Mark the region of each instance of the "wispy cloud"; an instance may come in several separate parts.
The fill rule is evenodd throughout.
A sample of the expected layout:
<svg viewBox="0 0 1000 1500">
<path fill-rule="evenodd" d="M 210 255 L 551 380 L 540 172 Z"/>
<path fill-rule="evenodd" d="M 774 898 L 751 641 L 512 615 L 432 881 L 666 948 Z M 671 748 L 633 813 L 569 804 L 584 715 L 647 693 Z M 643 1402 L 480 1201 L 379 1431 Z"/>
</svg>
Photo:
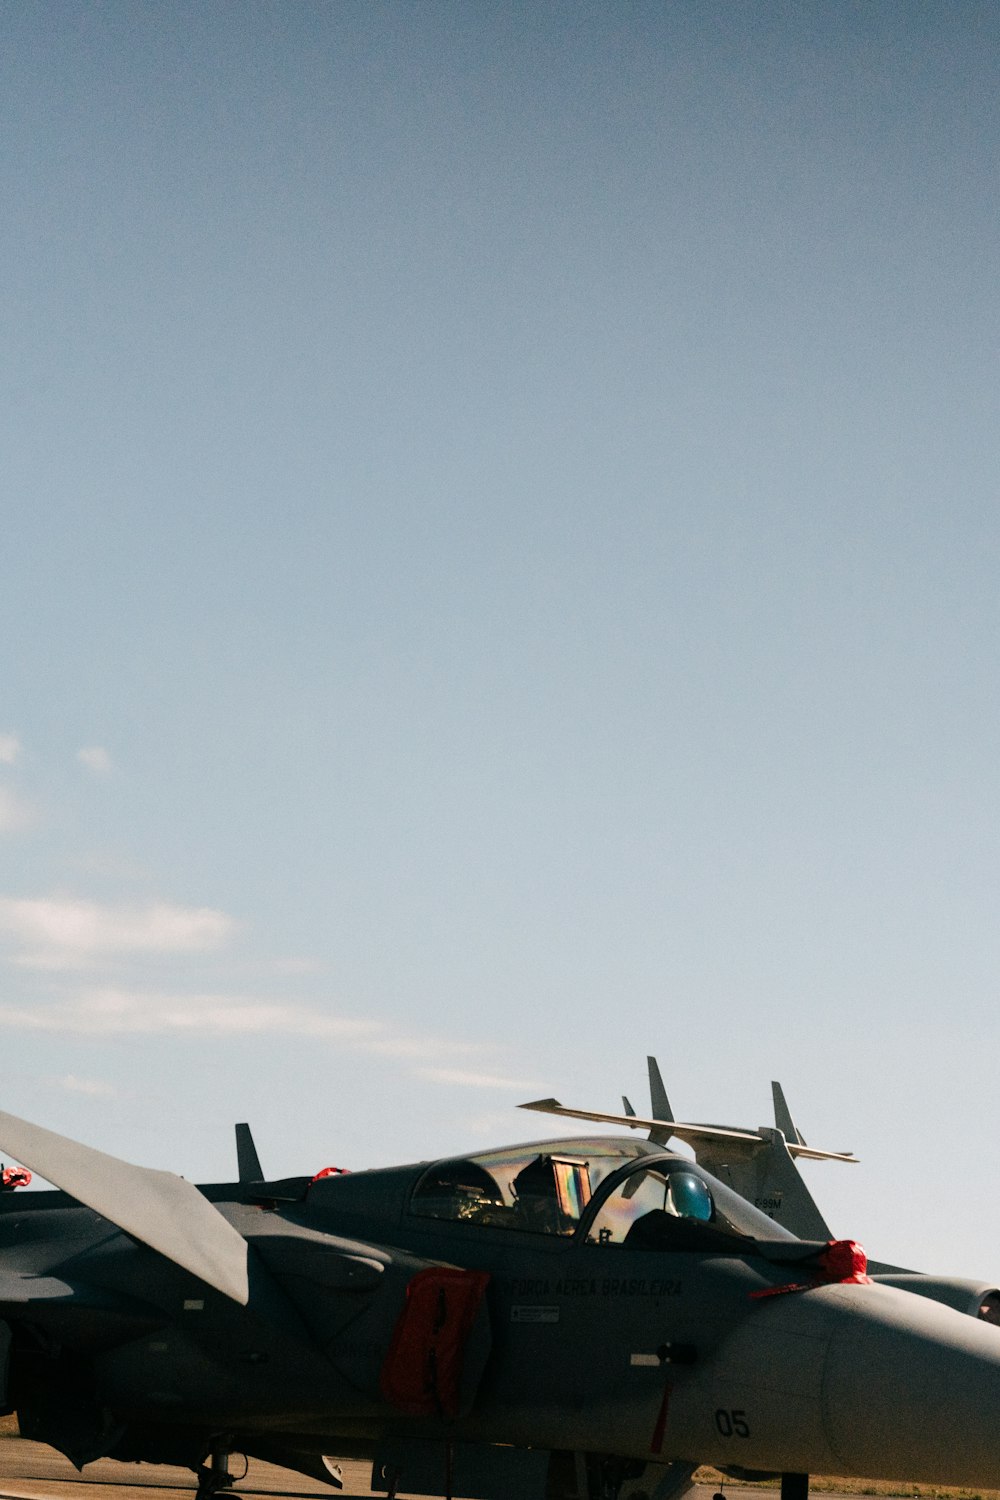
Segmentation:
<svg viewBox="0 0 1000 1500">
<path fill-rule="evenodd" d="M 79 1077 L 69 1073 L 55 1080 L 56 1085 L 64 1091 L 94 1098 L 110 1098 L 117 1097 L 117 1091 L 113 1085 L 103 1080 Z"/>
<path fill-rule="evenodd" d="M 0 834 L 17 832 L 29 826 L 34 820 L 33 809 L 19 798 L 7 787 L 0 786 Z"/>
<path fill-rule="evenodd" d="M 120 1038 L 160 1036 L 195 1040 L 284 1037 L 336 1042 L 338 1048 L 410 1062 L 438 1058 L 476 1062 L 489 1052 L 481 1045 L 450 1037 L 420 1036 L 397 1031 L 385 1021 L 328 1012 L 307 1005 L 219 993 L 179 994 L 134 991 L 123 988 L 94 986 L 65 999 L 36 1004 L 0 1004 L 0 1025 L 19 1031 L 37 1031 L 68 1036 L 98 1036 Z M 445 1068 L 435 1069 L 419 1068 L 414 1071 L 448 1084 L 522 1087 L 490 1073 Z"/>
<path fill-rule="evenodd" d="M 45 898 L 0 898 L 0 930 L 20 946 L 15 961 L 30 968 L 61 969 L 80 967 L 98 959 L 128 955 L 181 954 L 218 949 L 237 928 L 233 918 L 212 908 L 186 908 L 164 902 L 111 906 L 72 897 Z"/>
<path fill-rule="evenodd" d="M 370 1050 L 393 1051 L 402 1039 L 394 1039 L 382 1021 L 326 1013 L 303 1005 L 212 993 L 184 995 L 136 992 L 112 987 L 90 988 L 69 1000 L 34 1006 L 0 1005 L 0 1021 L 22 1028 L 71 1034 L 135 1035 L 248 1036 L 266 1034 L 327 1038 L 363 1045 Z"/>
<path fill-rule="evenodd" d="M 17 735 L 9 732 L 0 732 L 0 764 L 12 765 L 16 762 L 21 751 L 21 743 Z"/>
<path fill-rule="evenodd" d="M 83 766 L 96 775 L 108 775 L 114 767 L 109 752 L 102 746 L 87 746 L 79 749 L 76 758 Z"/>
<path fill-rule="evenodd" d="M 423 1067 L 417 1070 L 418 1075 L 431 1081 L 472 1088 L 506 1089 L 520 1092 L 528 1090 L 534 1086 L 531 1082 L 487 1072 L 481 1072 L 451 1068 Z"/>
</svg>

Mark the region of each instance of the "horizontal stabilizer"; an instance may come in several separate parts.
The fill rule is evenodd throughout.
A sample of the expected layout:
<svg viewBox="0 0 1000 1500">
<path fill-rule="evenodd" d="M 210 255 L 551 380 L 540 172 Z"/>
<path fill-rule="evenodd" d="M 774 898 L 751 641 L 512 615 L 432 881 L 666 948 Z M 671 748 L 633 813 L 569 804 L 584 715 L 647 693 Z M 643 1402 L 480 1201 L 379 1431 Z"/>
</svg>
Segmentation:
<svg viewBox="0 0 1000 1500">
<path fill-rule="evenodd" d="M 247 1242 L 195 1186 L 173 1173 L 137 1166 L 0 1111 L 0 1149 L 140 1241 L 243 1306 L 249 1301 Z"/>
<path fill-rule="evenodd" d="M 623 1115 L 574 1109 L 562 1106 L 557 1099 L 549 1098 L 519 1105 L 520 1108 L 577 1119 L 624 1126 L 631 1129 L 654 1130 L 685 1141 L 695 1146 L 701 1141 L 713 1141 L 728 1140 L 745 1143 L 748 1148 L 764 1148 L 768 1146 L 766 1139 L 756 1132 L 724 1127 L 645 1118 L 634 1115 Z M 853 1154 L 828 1152 L 788 1143 L 788 1150 L 791 1156 L 817 1160 L 833 1160 L 854 1163 L 858 1160 Z"/>
</svg>

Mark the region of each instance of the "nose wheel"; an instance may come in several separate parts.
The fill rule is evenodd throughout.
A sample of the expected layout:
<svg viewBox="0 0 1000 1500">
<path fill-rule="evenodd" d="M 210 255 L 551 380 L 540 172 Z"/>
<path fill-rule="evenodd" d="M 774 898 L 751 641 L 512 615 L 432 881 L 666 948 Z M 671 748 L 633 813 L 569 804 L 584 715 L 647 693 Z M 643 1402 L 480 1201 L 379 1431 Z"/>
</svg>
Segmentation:
<svg viewBox="0 0 1000 1500">
<path fill-rule="evenodd" d="M 809 1494 L 809 1474 L 783 1473 L 781 1477 L 781 1500 L 808 1500 Z"/>
</svg>

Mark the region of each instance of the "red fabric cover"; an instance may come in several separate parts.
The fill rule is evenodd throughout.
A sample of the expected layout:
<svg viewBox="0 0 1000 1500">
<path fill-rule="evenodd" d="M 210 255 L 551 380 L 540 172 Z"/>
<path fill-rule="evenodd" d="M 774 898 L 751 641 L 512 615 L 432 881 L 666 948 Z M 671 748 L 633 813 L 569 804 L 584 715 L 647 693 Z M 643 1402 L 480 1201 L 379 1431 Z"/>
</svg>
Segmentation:
<svg viewBox="0 0 1000 1500">
<path fill-rule="evenodd" d="M 32 1176 L 29 1170 L 19 1167 L 4 1167 L 0 1173 L 0 1189 L 12 1189 L 30 1184 Z"/>
<path fill-rule="evenodd" d="M 461 1378 L 465 1347 L 490 1277 L 488 1273 L 448 1267 L 429 1267 L 415 1274 L 407 1284 L 405 1305 L 397 1321 L 380 1376 L 380 1391 L 390 1403 L 408 1415 L 456 1417 L 461 1407 Z"/>
<path fill-rule="evenodd" d="M 822 1280 L 832 1282 L 862 1283 L 871 1280 L 867 1275 L 867 1258 L 863 1246 L 852 1240 L 831 1240 L 820 1257 Z"/>
<path fill-rule="evenodd" d="M 867 1260 L 866 1253 L 861 1245 L 853 1240 L 831 1240 L 818 1258 L 819 1273 L 805 1283 L 790 1283 L 780 1286 L 761 1289 L 750 1293 L 750 1300 L 761 1300 L 769 1297 L 804 1291 L 825 1284 L 866 1284 L 872 1280 L 867 1274 Z"/>
</svg>

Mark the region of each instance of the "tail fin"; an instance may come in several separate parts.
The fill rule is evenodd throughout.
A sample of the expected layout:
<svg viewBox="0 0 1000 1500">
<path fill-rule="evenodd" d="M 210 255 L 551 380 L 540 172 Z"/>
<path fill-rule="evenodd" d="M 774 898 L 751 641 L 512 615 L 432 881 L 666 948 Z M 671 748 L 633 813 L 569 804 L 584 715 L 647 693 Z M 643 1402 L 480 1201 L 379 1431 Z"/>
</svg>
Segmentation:
<svg viewBox="0 0 1000 1500">
<path fill-rule="evenodd" d="M 647 1056 L 647 1062 L 650 1088 L 651 1112 L 656 1121 L 673 1122 L 675 1118 L 668 1100 L 657 1060 L 654 1056 Z"/>
<path fill-rule="evenodd" d="M 722 1141 L 699 1143 L 696 1154 L 699 1163 L 730 1186 L 756 1207 L 803 1239 L 831 1239 L 831 1231 L 801 1176 L 789 1151 L 782 1130 L 759 1126 L 759 1141 L 752 1150 L 732 1149 L 739 1143 Z"/>
<path fill-rule="evenodd" d="M 772 1081 L 772 1092 L 774 1108 L 775 1124 L 790 1145 L 807 1146 L 807 1143 L 795 1125 L 786 1102 L 780 1083 Z"/>
<path fill-rule="evenodd" d="M 235 1130 L 239 1182 L 244 1183 L 258 1183 L 264 1180 L 263 1174 L 249 1124 L 245 1123 L 236 1123 Z"/>
</svg>

